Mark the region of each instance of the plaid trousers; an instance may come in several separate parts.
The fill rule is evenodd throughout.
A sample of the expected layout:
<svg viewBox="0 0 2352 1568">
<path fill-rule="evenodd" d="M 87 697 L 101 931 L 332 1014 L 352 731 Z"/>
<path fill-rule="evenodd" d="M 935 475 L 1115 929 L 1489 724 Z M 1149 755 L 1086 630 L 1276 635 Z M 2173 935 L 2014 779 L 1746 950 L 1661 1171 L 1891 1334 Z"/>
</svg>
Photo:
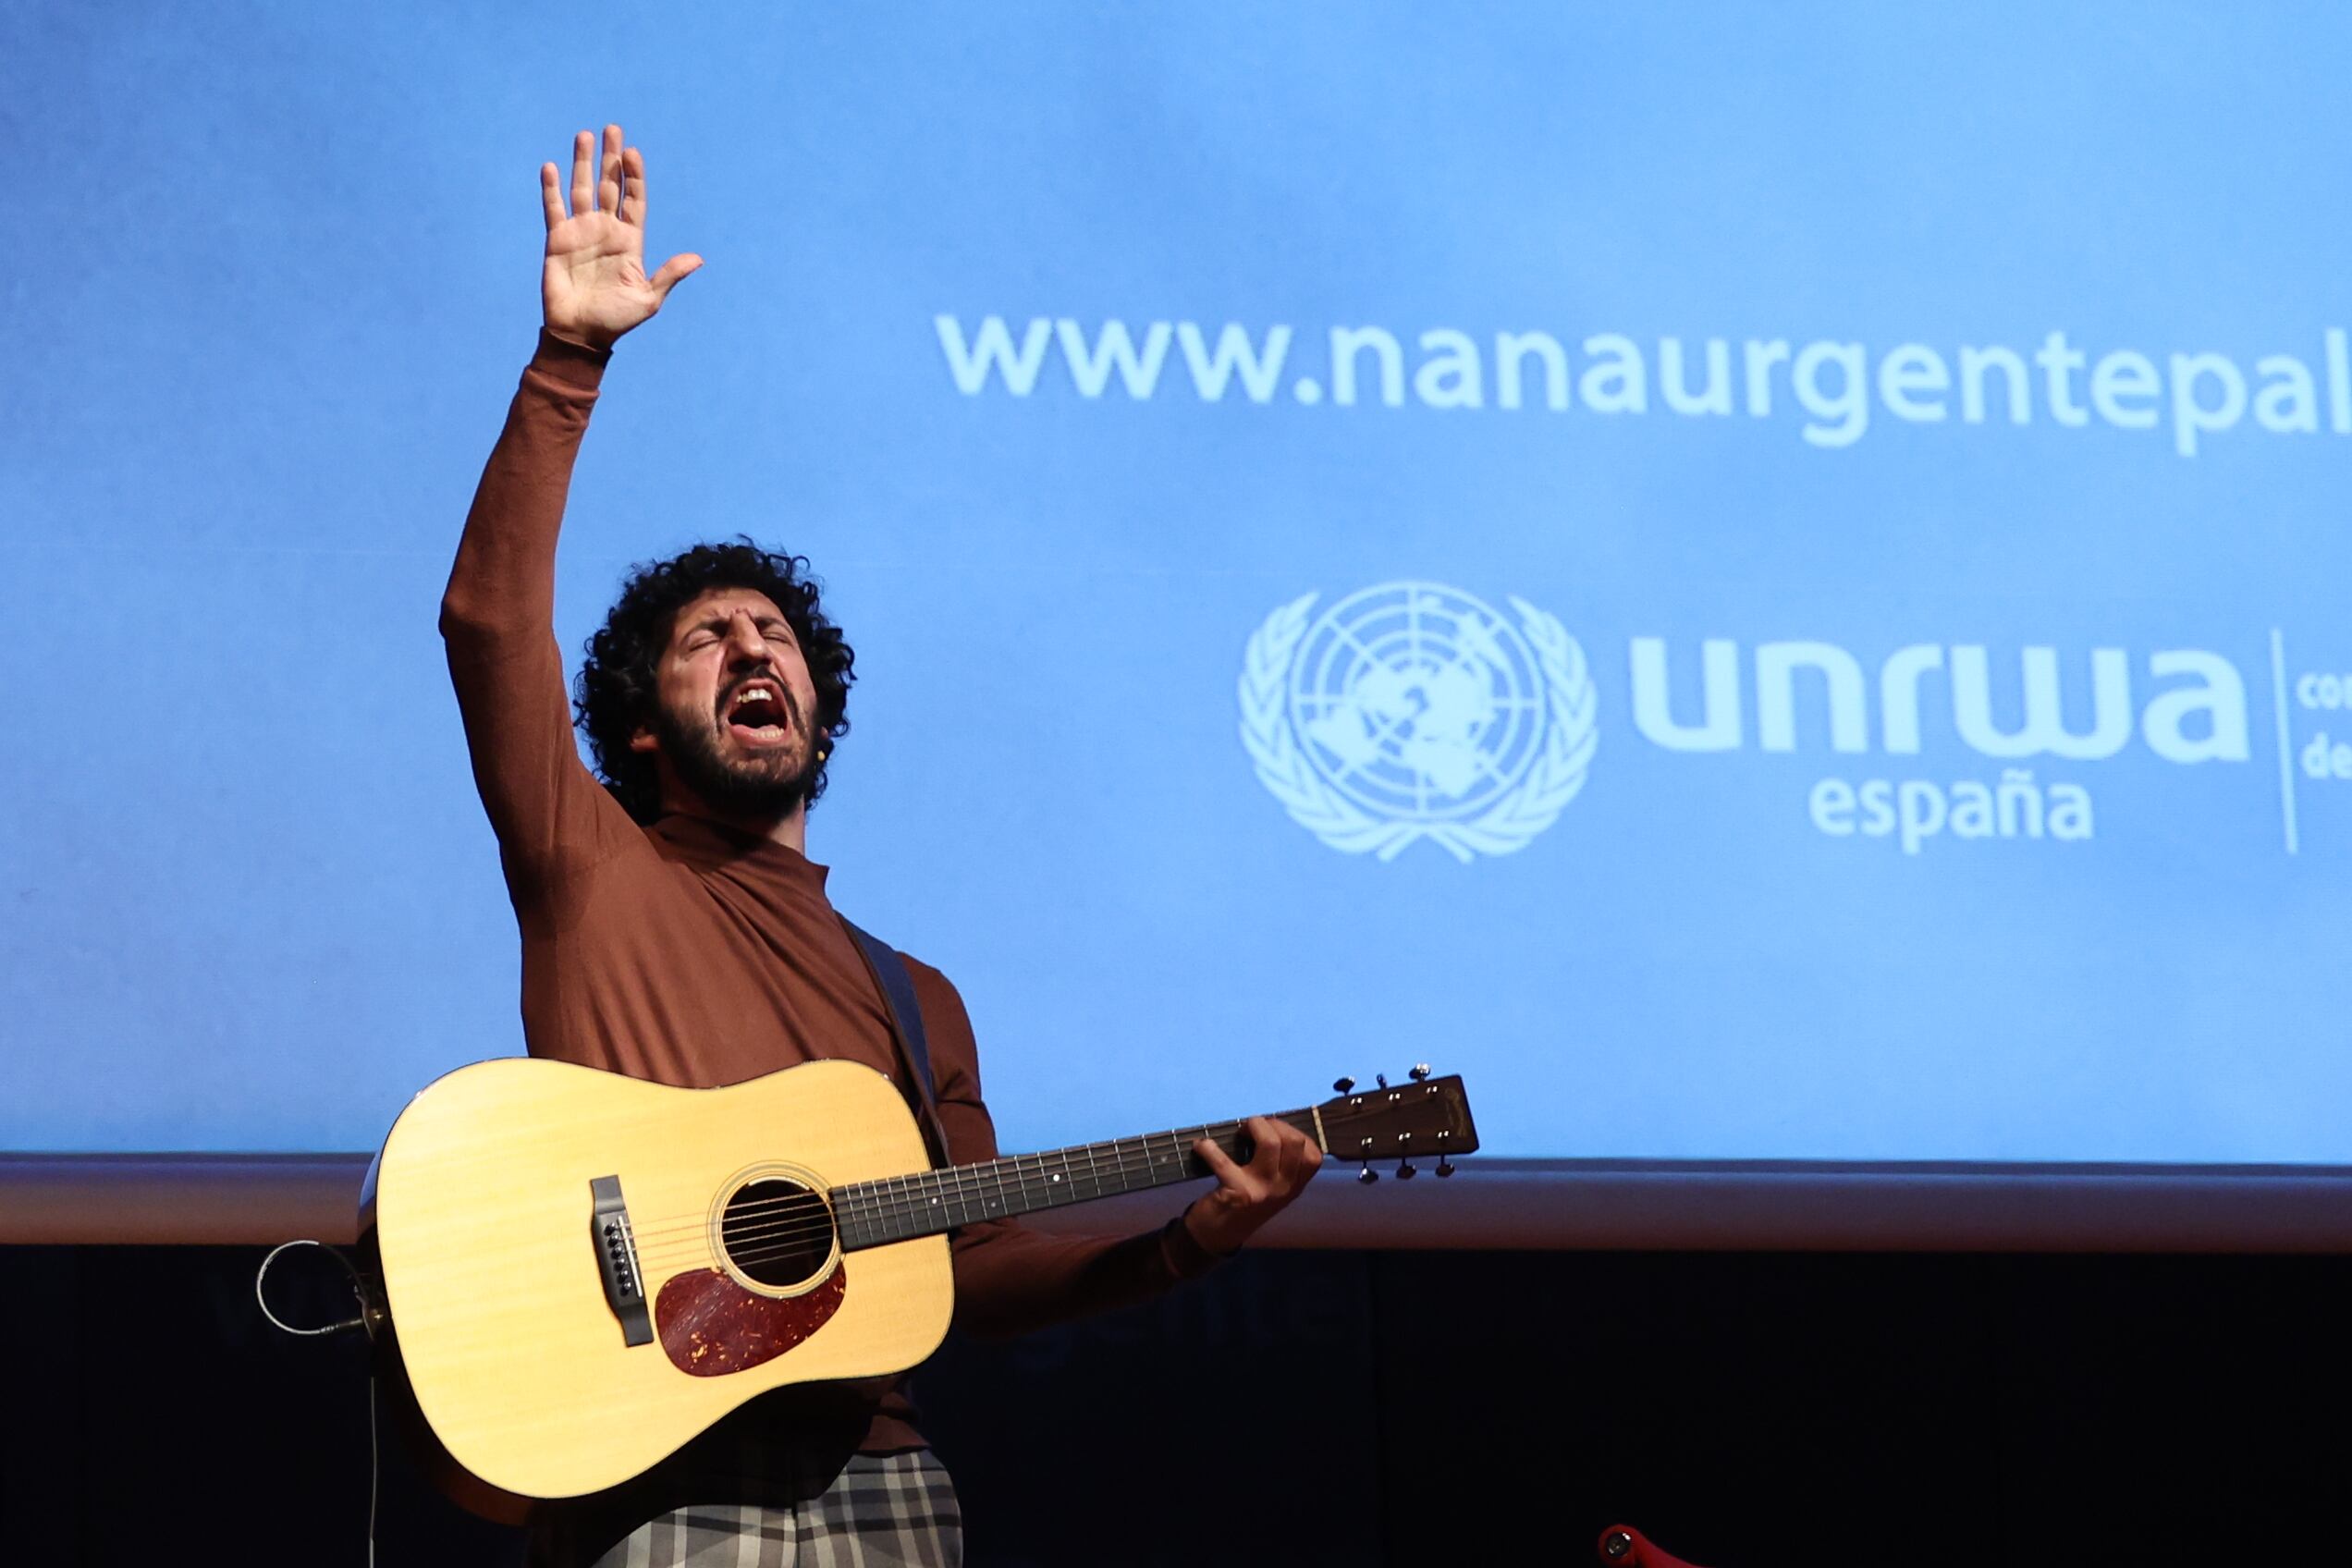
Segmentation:
<svg viewBox="0 0 2352 1568">
<path fill-rule="evenodd" d="M 597 1556 L 593 1568 L 960 1568 L 962 1556 L 960 1508 L 947 1470 L 926 1449 L 888 1455 L 854 1455 L 825 1488 L 787 1506 L 712 1502 L 672 1510 L 639 1526 Z M 553 1542 L 538 1541 L 533 1562 L 559 1561 L 561 1552 L 541 1555 Z"/>
</svg>

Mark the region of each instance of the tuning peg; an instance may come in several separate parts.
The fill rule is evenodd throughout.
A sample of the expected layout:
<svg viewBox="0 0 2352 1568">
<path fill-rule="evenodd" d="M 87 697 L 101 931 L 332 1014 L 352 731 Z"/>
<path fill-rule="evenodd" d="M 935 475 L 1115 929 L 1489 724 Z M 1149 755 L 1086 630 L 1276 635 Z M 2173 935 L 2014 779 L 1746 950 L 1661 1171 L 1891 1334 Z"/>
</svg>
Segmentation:
<svg viewBox="0 0 2352 1568">
<path fill-rule="evenodd" d="M 1344 1075 L 1335 1080 L 1332 1086 L 1335 1093 L 1344 1096 L 1352 1092 L 1355 1081 L 1351 1077 Z"/>
<path fill-rule="evenodd" d="M 1437 1176 L 1443 1178 L 1452 1176 L 1456 1169 L 1447 1157 L 1441 1154 L 1435 1169 Z"/>
<path fill-rule="evenodd" d="M 1427 1062 L 1417 1064 L 1410 1069 L 1409 1077 L 1415 1083 L 1426 1082 L 1431 1075 L 1431 1067 Z"/>
<path fill-rule="evenodd" d="M 1378 1173 L 1371 1166 L 1367 1160 L 1364 1165 L 1358 1178 L 1359 1184 L 1368 1185 L 1376 1183 L 1379 1179 Z"/>
<path fill-rule="evenodd" d="M 1388 1080 L 1385 1073 L 1376 1073 L 1376 1083 L 1379 1088 L 1385 1090 L 1388 1086 Z"/>
<path fill-rule="evenodd" d="M 1396 1173 L 1400 1180 L 1412 1180 L 1417 1172 L 1408 1158 L 1401 1158 L 1399 1168 Z"/>
</svg>

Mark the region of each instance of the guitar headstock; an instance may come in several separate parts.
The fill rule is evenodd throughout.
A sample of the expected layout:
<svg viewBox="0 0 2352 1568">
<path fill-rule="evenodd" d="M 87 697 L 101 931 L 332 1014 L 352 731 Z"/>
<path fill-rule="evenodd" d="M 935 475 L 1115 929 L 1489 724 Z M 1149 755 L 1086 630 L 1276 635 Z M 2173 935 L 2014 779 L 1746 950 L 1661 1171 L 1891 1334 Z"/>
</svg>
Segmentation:
<svg viewBox="0 0 2352 1568">
<path fill-rule="evenodd" d="M 1453 1171 L 1451 1157 L 1476 1151 L 1477 1137 L 1461 1077 L 1432 1078 L 1427 1063 L 1413 1067 L 1405 1084 L 1390 1087 L 1385 1075 L 1376 1075 L 1377 1088 L 1357 1092 L 1353 1079 L 1341 1078 L 1334 1084 L 1338 1096 L 1315 1109 L 1328 1151 L 1332 1158 L 1364 1162 L 1359 1181 L 1370 1183 L 1379 1178 L 1370 1162 L 1393 1157 L 1399 1159 L 1398 1177 L 1408 1180 L 1415 1174 L 1415 1158 L 1435 1157 L 1437 1175 L 1449 1177 Z"/>
</svg>

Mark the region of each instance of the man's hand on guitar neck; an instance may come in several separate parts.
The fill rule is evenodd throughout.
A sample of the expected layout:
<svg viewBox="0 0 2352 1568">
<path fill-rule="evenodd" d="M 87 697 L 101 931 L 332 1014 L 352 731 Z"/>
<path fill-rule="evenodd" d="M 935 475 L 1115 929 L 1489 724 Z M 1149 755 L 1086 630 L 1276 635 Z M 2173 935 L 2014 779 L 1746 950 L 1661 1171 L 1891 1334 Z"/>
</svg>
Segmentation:
<svg viewBox="0 0 2352 1568">
<path fill-rule="evenodd" d="M 582 129 L 574 139 L 569 216 L 555 163 L 542 165 L 540 180 L 547 233 L 543 281 L 543 305 L 546 328 L 557 337 L 600 351 L 659 311 L 672 287 L 704 264 L 702 257 L 690 252 L 673 256 L 648 278 L 643 264 L 647 187 L 642 150 L 625 146 L 619 126 L 605 127 L 600 160 L 595 134 Z"/>
<path fill-rule="evenodd" d="M 1256 1146 L 1247 1165 L 1238 1164 L 1212 1141 L 1202 1139 L 1193 1148 L 1219 1177 L 1219 1187 L 1194 1202 L 1184 1213 L 1183 1223 L 1194 1241 L 1211 1254 L 1225 1255 L 1238 1250 L 1248 1238 L 1294 1199 L 1318 1170 L 1324 1157 L 1315 1142 L 1299 1130 L 1264 1117 L 1250 1117 L 1244 1124 Z"/>
</svg>

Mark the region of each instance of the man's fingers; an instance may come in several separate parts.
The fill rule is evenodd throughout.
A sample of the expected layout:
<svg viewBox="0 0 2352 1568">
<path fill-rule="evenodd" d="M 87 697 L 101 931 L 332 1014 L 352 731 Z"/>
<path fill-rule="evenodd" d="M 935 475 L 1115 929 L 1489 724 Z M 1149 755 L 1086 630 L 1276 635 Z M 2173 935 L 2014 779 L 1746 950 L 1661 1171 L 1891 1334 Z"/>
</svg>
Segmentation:
<svg viewBox="0 0 2352 1568">
<path fill-rule="evenodd" d="M 561 191 L 559 170 L 553 162 L 543 164 L 540 172 L 540 186 L 546 226 L 551 229 L 563 222 L 566 216 Z"/>
<path fill-rule="evenodd" d="M 1310 1177 L 1320 1163 L 1320 1152 L 1312 1139 L 1298 1130 L 1283 1124 L 1275 1124 L 1274 1135 L 1280 1145 L 1276 1181 L 1284 1191 L 1295 1191 Z"/>
<path fill-rule="evenodd" d="M 600 163 L 598 191 L 600 210 L 609 214 L 617 214 L 620 203 L 621 191 L 622 139 L 619 126 L 608 123 L 604 131 L 602 157 Z"/>
<path fill-rule="evenodd" d="M 1250 1170 L 1268 1188 L 1280 1191 L 1286 1180 L 1294 1158 L 1290 1129 L 1267 1118 L 1252 1117 L 1244 1123 L 1255 1142 Z"/>
<path fill-rule="evenodd" d="M 575 215 L 594 210 L 594 166 L 595 139 L 594 133 L 582 129 L 575 136 L 570 187 L 570 207 Z"/>
<path fill-rule="evenodd" d="M 1223 1149 L 1213 1141 L 1204 1138 L 1195 1142 L 1194 1151 L 1200 1156 L 1223 1184 L 1237 1185 L 1242 1179 L 1242 1170 Z"/>
<path fill-rule="evenodd" d="M 1309 1145 L 1305 1137 L 1291 1129 L 1284 1140 L 1282 1168 L 1286 1182 L 1294 1184 L 1306 1166 Z"/>
<path fill-rule="evenodd" d="M 701 255 L 693 253 L 681 253 L 671 258 L 662 265 L 649 281 L 658 299 L 666 299 L 668 293 L 677 283 L 704 265 Z"/>
<path fill-rule="evenodd" d="M 618 213 L 620 221 L 640 227 L 644 226 L 647 203 L 644 160 L 641 149 L 630 147 L 623 152 L 621 169 L 624 183 Z"/>
<path fill-rule="evenodd" d="M 1286 1192 L 1294 1188 L 1300 1180 L 1305 1164 L 1305 1139 L 1293 1130 L 1283 1127 L 1278 1135 L 1279 1152 L 1275 1181 L 1278 1190 Z"/>
</svg>

